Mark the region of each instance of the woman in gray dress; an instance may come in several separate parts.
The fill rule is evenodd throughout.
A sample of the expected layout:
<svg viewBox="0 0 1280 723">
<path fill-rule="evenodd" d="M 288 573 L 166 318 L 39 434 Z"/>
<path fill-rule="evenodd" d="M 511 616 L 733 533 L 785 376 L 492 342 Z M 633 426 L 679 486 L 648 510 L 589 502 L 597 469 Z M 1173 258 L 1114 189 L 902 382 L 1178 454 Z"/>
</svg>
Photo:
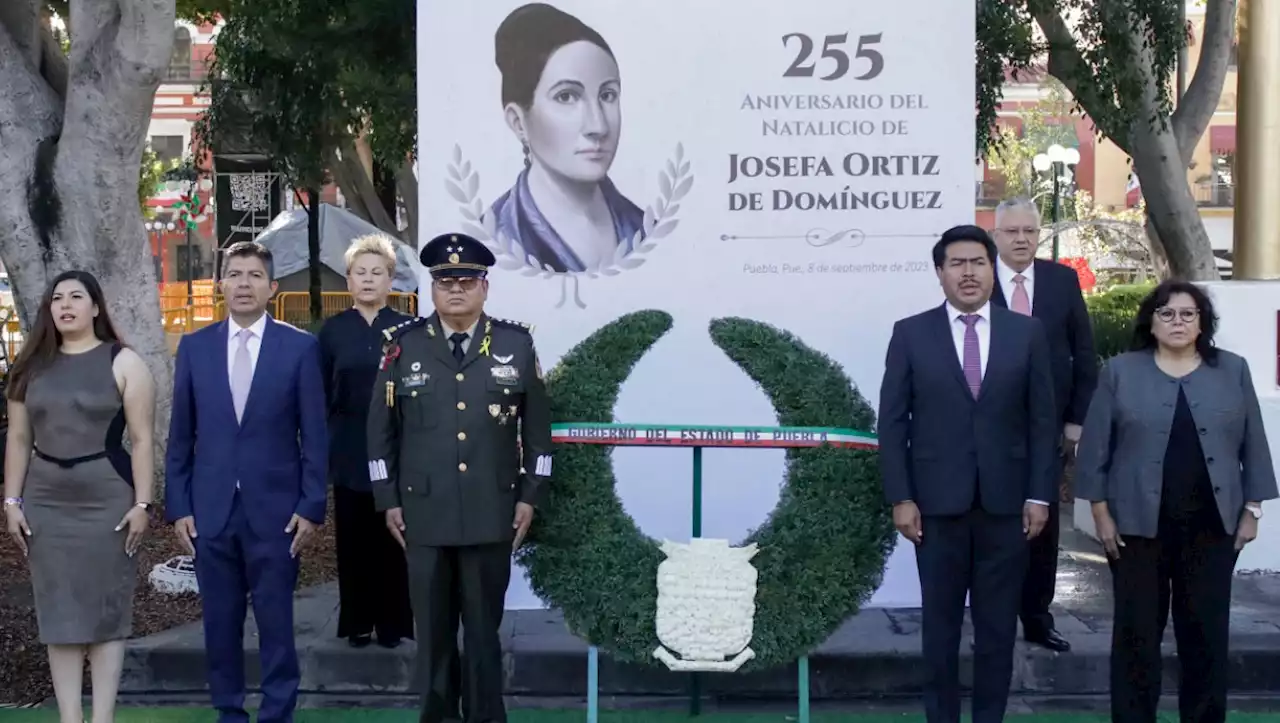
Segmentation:
<svg viewBox="0 0 1280 723">
<path fill-rule="evenodd" d="M 154 382 L 141 357 L 121 344 L 107 313 L 101 287 L 90 273 L 70 270 L 56 277 L 44 295 L 34 324 L 12 368 L 6 391 L 9 425 L 6 451 L 3 505 L 9 533 L 28 559 L 41 642 L 47 645 L 49 663 L 62 723 L 82 722 L 82 676 L 86 656 L 90 664 L 94 723 L 111 723 L 124 655 L 124 640 L 131 636 L 132 604 L 137 572 L 134 554 L 147 527 L 153 492 L 153 450 Z M 132 447 L 132 455 L 122 447 L 126 427 Z"/>
</svg>

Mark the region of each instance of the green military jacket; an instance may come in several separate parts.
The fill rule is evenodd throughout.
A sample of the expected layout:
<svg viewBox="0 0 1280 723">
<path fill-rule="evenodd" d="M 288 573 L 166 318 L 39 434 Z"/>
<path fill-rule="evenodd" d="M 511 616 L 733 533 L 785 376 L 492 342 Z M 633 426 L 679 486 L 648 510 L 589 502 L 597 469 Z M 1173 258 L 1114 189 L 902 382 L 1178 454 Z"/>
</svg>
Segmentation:
<svg viewBox="0 0 1280 723">
<path fill-rule="evenodd" d="M 402 508 L 406 545 L 463 546 L 513 540 L 512 522 L 517 501 L 536 505 L 540 488 L 551 478 L 552 444 L 549 402 L 529 327 L 519 323 L 481 315 L 462 361 L 456 361 L 437 315 L 414 319 L 387 330 L 383 359 L 372 396 L 368 425 L 369 470 L 377 509 Z"/>
</svg>

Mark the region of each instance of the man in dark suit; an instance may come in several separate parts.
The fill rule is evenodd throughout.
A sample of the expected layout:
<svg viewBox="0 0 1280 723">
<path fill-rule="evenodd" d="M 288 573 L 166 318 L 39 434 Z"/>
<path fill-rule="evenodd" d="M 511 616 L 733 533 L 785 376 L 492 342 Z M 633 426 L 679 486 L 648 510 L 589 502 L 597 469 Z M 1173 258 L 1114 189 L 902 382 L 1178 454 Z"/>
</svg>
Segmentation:
<svg viewBox="0 0 1280 723">
<path fill-rule="evenodd" d="M 1039 321 L 989 304 L 997 249 L 987 233 L 974 225 L 949 229 L 933 248 L 933 261 L 947 300 L 943 305 L 897 322 L 891 336 L 880 394 L 879 431 L 881 476 L 897 529 L 915 544 L 923 605 L 923 651 L 930 679 L 924 698 L 928 723 L 957 723 L 960 719 L 959 650 L 966 595 L 971 595 L 975 656 L 972 712 L 974 723 L 995 723 L 1003 719 L 1010 685 L 1019 600 L 1030 540 L 1039 534 L 1045 523 L 1051 496 L 1057 431 L 1048 345 Z"/>
<path fill-rule="evenodd" d="M 489 316 L 482 311 L 488 290 L 487 271 L 496 258 L 481 242 L 462 234 L 446 234 L 425 245 L 420 260 L 431 271 L 434 314 L 390 328 L 368 418 L 369 467 L 376 507 L 385 512 L 389 529 L 407 552 L 411 604 L 418 632 L 418 678 L 421 695 L 420 723 L 442 723 L 460 718 L 449 666 L 456 655 L 459 612 L 464 636 L 462 715 L 468 723 L 505 723 L 502 652 L 499 635 L 513 551 L 520 546 L 531 523 L 541 487 L 549 481 L 552 465 L 550 405 L 529 327 Z"/>
<path fill-rule="evenodd" d="M 997 208 L 995 237 L 998 253 L 992 303 L 1040 320 L 1047 337 L 1053 373 L 1056 406 L 1055 413 L 1063 442 L 1058 453 L 1055 480 L 1060 480 L 1065 466 L 1065 452 L 1077 445 L 1087 408 L 1096 386 L 1099 367 L 1094 348 L 1091 324 L 1076 272 L 1061 264 L 1035 258 L 1040 232 L 1040 213 L 1033 203 L 1022 198 L 1001 203 Z M 1070 643 L 1058 633 L 1049 607 L 1054 599 L 1060 531 L 1059 494 L 1054 490 L 1045 531 L 1031 542 L 1028 569 L 1023 588 L 1020 614 L 1025 640 L 1058 652 L 1070 651 Z"/>
<path fill-rule="evenodd" d="M 219 723 L 247 723 L 243 644 L 247 602 L 252 601 L 259 636 L 263 698 L 257 721 L 272 723 L 292 721 L 301 676 L 294 639 L 293 596 L 299 569 L 298 555 L 326 513 L 327 434 L 325 400 L 318 343 L 315 336 L 270 318 L 265 309 L 276 289 L 271 252 L 253 241 L 228 246 L 221 284 L 231 318 L 185 336 L 178 349 L 166 466 L 166 513 L 184 547 L 193 555 L 202 602 L 209 687 Z"/>
</svg>

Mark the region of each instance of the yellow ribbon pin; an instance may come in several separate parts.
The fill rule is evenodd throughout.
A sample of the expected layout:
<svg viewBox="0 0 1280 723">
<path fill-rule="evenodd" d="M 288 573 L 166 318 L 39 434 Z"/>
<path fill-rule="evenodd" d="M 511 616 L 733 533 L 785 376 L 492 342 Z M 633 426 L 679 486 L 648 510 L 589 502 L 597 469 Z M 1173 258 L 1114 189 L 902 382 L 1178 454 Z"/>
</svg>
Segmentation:
<svg viewBox="0 0 1280 723">
<path fill-rule="evenodd" d="M 478 353 L 483 355 L 490 356 L 490 349 L 491 337 L 486 335 L 482 340 Z"/>
</svg>

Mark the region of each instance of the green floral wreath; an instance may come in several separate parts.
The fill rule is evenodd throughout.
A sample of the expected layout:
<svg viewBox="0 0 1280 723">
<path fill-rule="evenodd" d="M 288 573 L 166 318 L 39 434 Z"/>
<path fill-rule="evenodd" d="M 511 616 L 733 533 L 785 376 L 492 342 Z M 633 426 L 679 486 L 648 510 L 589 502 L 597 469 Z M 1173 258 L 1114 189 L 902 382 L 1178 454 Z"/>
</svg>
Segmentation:
<svg viewBox="0 0 1280 723">
<path fill-rule="evenodd" d="M 752 649 L 757 655 L 742 670 L 791 663 L 823 642 L 876 591 L 881 581 L 885 562 L 896 543 L 896 534 L 882 494 L 875 451 L 824 447 L 788 449 L 786 481 L 778 504 L 765 523 L 746 538 L 761 548 L 753 563 L 759 572 Z M 562 612 L 571 631 L 620 660 L 655 665 L 656 572 L 663 556 L 656 542 L 641 532 L 626 512 L 617 493 L 609 446 L 566 444 L 556 450 L 556 472 L 528 541 L 517 556 L 528 572 L 534 592 Z M 710 322 L 712 340 L 767 393 L 783 426 L 874 429 L 874 413 L 837 363 L 787 333 L 756 321 L 728 317 Z M 546 377 L 556 422 L 611 422 L 620 387 L 641 357 L 672 327 L 672 317 L 663 311 L 647 310 L 625 315 L 602 328 L 571 350 Z"/>
</svg>

